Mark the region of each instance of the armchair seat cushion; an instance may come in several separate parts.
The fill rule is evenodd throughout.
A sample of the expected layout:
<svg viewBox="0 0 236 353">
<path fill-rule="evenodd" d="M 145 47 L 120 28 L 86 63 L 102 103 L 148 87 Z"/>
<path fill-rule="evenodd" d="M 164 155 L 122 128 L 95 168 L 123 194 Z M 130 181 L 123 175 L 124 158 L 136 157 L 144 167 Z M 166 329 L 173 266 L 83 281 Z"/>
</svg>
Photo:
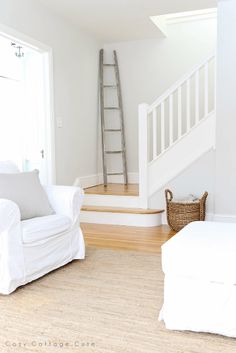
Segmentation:
<svg viewBox="0 0 236 353">
<path fill-rule="evenodd" d="M 71 218 L 61 215 L 55 214 L 51 215 L 42 217 L 37 217 L 32 219 L 26 220 L 21 222 L 22 226 L 23 242 L 24 244 L 28 244 L 48 239 L 54 237 L 70 228 L 72 224 Z"/>
</svg>

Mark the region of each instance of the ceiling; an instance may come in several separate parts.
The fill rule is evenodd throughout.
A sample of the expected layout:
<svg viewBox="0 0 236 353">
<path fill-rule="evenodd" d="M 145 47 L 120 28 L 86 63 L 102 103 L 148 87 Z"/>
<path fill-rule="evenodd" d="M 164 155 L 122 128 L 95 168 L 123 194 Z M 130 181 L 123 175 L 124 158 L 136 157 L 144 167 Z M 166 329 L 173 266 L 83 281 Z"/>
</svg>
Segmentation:
<svg viewBox="0 0 236 353">
<path fill-rule="evenodd" d="M 148 16 L 153 16 L 171 13 L 196 10 L 213 7 L 217 7 L 217 0 L 36 0 L 41 2 L 80 28 L 86 31 L 105 43 L 160 37 L 162 34 Z"/>
</svg>

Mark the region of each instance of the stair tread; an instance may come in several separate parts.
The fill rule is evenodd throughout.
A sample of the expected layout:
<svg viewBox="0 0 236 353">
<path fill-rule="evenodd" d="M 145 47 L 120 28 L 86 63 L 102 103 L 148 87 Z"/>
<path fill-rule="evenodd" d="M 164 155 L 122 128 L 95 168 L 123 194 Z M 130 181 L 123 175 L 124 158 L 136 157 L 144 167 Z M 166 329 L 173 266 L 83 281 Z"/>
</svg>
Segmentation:
<svg viewBox="0 0 236 353">
<path fill-rule="evenodd" d="M 116 184 L 108 183 L 106 187 L 102 184 L 84 189 L 86 194 L 99 195 L 104 195 L 123 196 L 138 196 L 139 192 L 139 185 L 137 184 L 130 184 L 126 185 L 122 184 Z"/>
<path fill-rule="evenodd" d="M 99 206 L 83 206 L 81 211 L 100 212 L 121 213 L 142 214 L 156 214 L 164 212 L 164 210 L 162 209 L 150 209 L 132 208 L 125 208 L 117 207 Z"/>
</svg>

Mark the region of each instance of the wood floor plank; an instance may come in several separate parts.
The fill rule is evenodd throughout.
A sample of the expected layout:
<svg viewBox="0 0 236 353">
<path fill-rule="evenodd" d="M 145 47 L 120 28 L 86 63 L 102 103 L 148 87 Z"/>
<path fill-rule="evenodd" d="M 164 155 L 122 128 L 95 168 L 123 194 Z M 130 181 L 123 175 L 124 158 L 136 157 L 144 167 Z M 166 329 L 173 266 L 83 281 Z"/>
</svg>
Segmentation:
<svg viewBox="0 0 236 353">
<path fill-rule="evenodd" d="M 144 251 L 154 253 L 160 253 L 161 249 L 161 245 L 173 236 L 176 233 L 167 226 L 149 227 L 134 227 L 122 226 L 106 225 L 94 224 L 82 223 L 81 225 L 85 238 L 86 244 L 89 246 L 93 246 L 101 248 L 106 248 L 128 250 L 140 251 Z"/>
<path fill-rule="evenodd" d="M 103 184 L 91 187 L 85 189 L 85 193 L 88 194 L 108 195 L 125 196 L 138 196 L 139 194 L 139 185 L 137 184 L 130 184 L 126 185 L 122 184 L 116 184 L 110 183 L 105 187 Z"/>
</svg>

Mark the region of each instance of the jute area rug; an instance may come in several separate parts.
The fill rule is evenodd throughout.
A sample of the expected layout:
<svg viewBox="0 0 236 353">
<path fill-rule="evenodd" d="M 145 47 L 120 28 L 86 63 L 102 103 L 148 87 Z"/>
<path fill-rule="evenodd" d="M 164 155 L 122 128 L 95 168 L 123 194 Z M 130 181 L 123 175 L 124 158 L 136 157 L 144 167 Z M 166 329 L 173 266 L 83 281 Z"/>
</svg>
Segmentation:
<svg viewBox="0 0 236 353">
<path fill-rule="evenodd" d="M 158 321 L 158 315 L 163 301 L 163 276 L 161 270 L 160 255 L 147 253 L 88 248 L 86 261 L 76 261 L 18 290 L 10 296 L 0 296 L 0 352 L 23 352 L 48 353 L 52 352 L 105 353 L 230 353 L 236 353 L 236 340 L 216 335 L 185 332 L 175 332 L 166 330 L 163 323 Z"/>
</svg>

